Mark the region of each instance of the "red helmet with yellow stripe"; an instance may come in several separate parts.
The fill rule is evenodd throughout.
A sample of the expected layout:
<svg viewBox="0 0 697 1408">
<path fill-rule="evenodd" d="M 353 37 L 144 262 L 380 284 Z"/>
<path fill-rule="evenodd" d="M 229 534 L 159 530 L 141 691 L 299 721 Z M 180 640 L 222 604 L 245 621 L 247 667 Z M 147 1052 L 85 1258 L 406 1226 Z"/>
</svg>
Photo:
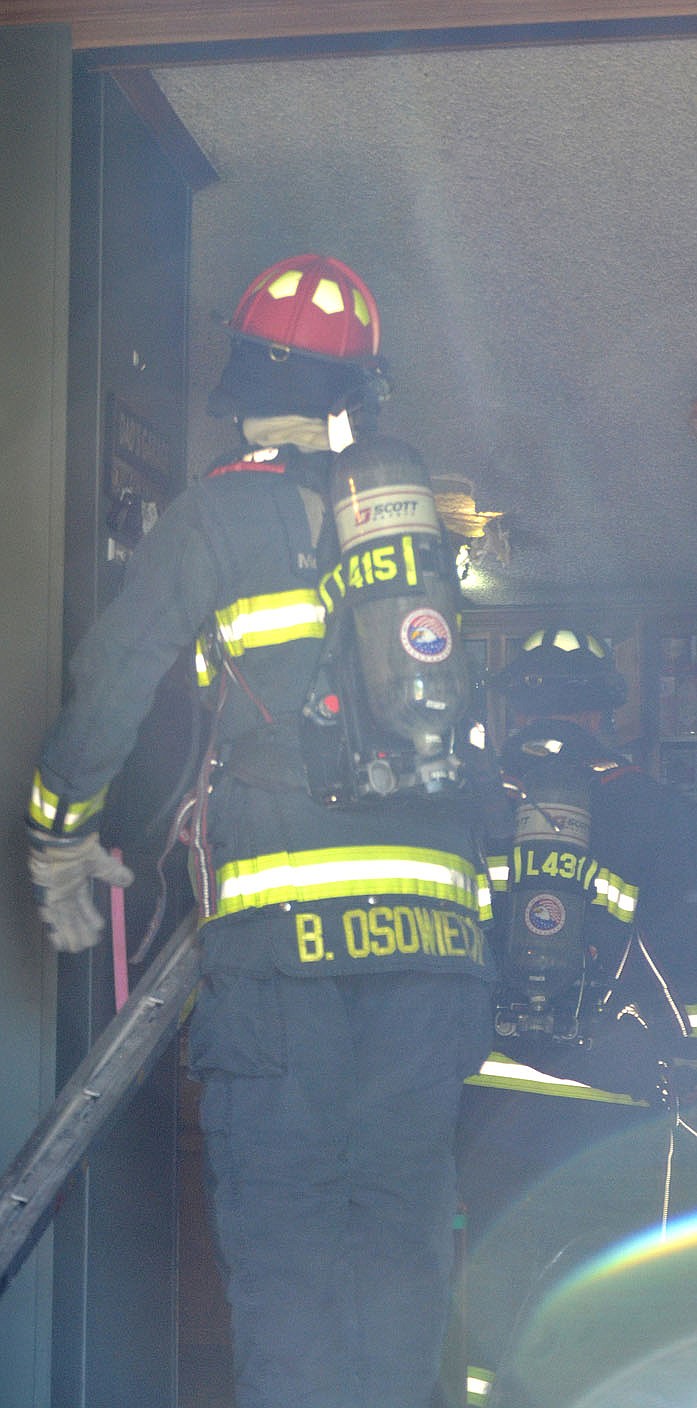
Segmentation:
<svg viewBox="0 0 697 1408">
<path fill-rule="evenodd" d="M 283 259 L 261 273 L 244 292 L 231 318 L 224 323 L 231 340 L 230 356 L 219 383 L 208 399 L 209 414 L 220 416 L 232 413 L 241 421 L 248 416 L 269 417 L 293 414 L 315 418 L 345 411 L 358 422 L 374 416 L 391 391 L 386 369 L 379 357 L 380 321 L 376 300 L 365 282 L 347 265 L 335 257 L 303 253 Z"/>
<path fill-rule="evenodd" d="M 349 266 L 334 257 L 304 254 L 279 261 L 255 279 L 242 296 L 228 326 L 233 334 L 273 344 L 282 356 L 283 351 L 293 349 L 318 356 L 357 361 L 377 356 L 380 342 L 380 321 L 376 302 L 369 288 Z"/>
</svg>

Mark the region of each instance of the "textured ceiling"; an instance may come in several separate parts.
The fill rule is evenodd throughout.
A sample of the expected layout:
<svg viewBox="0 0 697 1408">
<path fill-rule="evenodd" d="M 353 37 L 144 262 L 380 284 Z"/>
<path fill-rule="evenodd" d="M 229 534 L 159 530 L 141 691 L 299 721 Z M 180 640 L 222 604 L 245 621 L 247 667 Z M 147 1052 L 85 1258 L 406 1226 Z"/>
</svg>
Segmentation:
<svg viewBox="0 0 697 1408">
<path fill-rule="evenodd" d="M 245 285 L 267 264 L 290 253 L 312 250 L 334 253 L 355 267 L 372 287 L 383 315 L 383 348 L 392 368 L 396 391 L 383 416 L 383 427 L 415 443 L 435 473 L 460 476 L 473 485 L 478 508 L 505 510 L 513 553 L 508 567 L 489 557 L 470 581 L 472 601 L 522 604 L 557 600 L 621 600 L 675 595 L 687 603 L 697 590 L 697 442 L 687 424 L 697 389 L 697 39 L 390 54 L 154 70 L 157 81 L 222 178 L 194 196 L 191 301 L 191 460 L 194 469 L 226 446 L 226 425 L 205 416 L 205 399 L 226 358 L 225 338 L 210 315 L 216 310 L 229 315 Z"/>
</svg>

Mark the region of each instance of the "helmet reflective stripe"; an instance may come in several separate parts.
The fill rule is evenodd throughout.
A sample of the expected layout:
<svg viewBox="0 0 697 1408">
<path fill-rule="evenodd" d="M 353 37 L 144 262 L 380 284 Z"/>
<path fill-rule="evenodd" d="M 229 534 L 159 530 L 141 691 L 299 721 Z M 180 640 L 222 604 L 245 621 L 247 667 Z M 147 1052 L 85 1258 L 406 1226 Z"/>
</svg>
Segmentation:
<svg viewBox="0 0 697 1408">
<path fill-rule="evenodd" d="M 53 829 L 60 803 L 60 797 L 48 789 L 43 783 L 38 770 L 34 777 L 29 812 L 31 819 L 44 829 Z M 67 805 L 60 830 L 62 834 L 69 833 L 79 828 L 86 821 L 102 809 L 107 790 L 106 785 L 94 796 L 84 801 L 74 801 Z"/>
<path fill-rule="evenodd" d="M 291 269 L 284 272 L 275 279 L 268 283 L 267 290 L 268 294 L 275 300 L 294 297 L 302 278 L 302 269 Z M 263 279 L 254 286 L 253 294 L 258 293 L 264 285 Z"/>
<path fill-rule="evenodd" d="M 485 1404 L 491 1391 L 494 1378 L 493 1371 L 478 1367 L 469 1366 L 467 1372 L 467 1402 L 468 1408 L 474 1408 L 478 1405 Z"/>
<path fill-rule="evenodd" d="M 338 284 L 333 280 L 324 278 L 319 280 L 311 301 L 324 312 L 330 315 L 344 310 L 345 304 Z"/>
<path fill-rule="evenodd" d="M 232 913 L 246 908 L 316 899 L 371 895 L 377 890 L 382 894 L 422 895 L 463 905 L 479 917 L 477 874 L 470 862 L 458 856 L 415 847 L 369 846 L 274 854 L 228 863 L 218 873 L 219 913 Z"/>
<path fill-rule="evenodd" d="M 532 633 L 523 643 L 522 650 L 528 652 L 541 646 L 547 637 L 546 643 L 552 647 L 567 652 L 586 649 L 600 659 L 606 659 L 608 654 L 607 648 L 592 635 L 584 633 L 580 636 L 574 631 L 568 628 L 562 628 L 557 630 L 552 634 L 544 629 L 539 629 Z"/>
<path fill-rule="evenodd" d="M 494 1050 L 485 1061 L 477 1074 L 466 1078 L 465 1084 L 508 1090 L 518 1090 L 524 1093 L 540 1094 L 605 1102 L 645 1106 L 647 1101 L 636 1101 L 630 1095 L 598 1089 L 577 1081 L 555 1077 L 530 1066 L 518 1062 Z"/>
<path fill-rule="evenodd" d="M 577 636 L 573 631 L 566 629 L 562 629 L 555 632 L 551 642 L 552 646 L 566 652 L 581 649 L 581 645 Z"/>
<path fill-rule="evenodd" d="M 592 880 L 597 893 L 592 903 L 606 908 L 609 913 L 624 922 L 633 922 L 638 901 L 639 891 L 638 887 L 622 881 L 620 877 L 602 867 Z"/>
<path fill-rule="evenodd" d="M 245 650 L 307 638 L 322 638 L 325 633 L 325 610 L 315 590 L 302 589 L 298 590 L 250 598 L 242 598 L 216 613 L 220 634 L 232 656 L 242 655 Z"/>
</svg>

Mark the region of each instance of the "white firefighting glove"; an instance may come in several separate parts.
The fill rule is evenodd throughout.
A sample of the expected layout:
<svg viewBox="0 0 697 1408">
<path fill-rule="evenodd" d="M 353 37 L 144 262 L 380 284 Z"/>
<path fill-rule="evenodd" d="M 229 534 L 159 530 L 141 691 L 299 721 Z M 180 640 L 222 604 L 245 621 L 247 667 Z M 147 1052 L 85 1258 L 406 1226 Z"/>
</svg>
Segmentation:
<svg viewBox="0 0 697 1408">
<path fill-rule="evenodd" d="M 47 927 L 48 937 L 55 950 L 76 953 L 100 942 L 104 920 L 93 903 L 91 896 L 91 880 L 99 879 L 110 885 L 128 887 L 134 879 L 132 871 L 103 848 L 96 832 L 77 839 L 46 836 L 29 827 L 30 837 L 29 868 L 40 916 Z"/>
</svg>

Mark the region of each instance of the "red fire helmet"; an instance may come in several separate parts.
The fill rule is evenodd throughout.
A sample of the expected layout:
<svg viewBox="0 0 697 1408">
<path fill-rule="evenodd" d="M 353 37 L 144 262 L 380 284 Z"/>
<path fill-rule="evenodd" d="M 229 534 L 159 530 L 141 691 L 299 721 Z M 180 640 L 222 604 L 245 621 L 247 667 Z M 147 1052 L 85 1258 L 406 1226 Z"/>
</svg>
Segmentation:
<svg viewBox="0 0 697 1408">
<path fill-rule="evenodd" d="M 279 261 L 256 278 L 243 295 L 227 326 L 238 335 L 324 357 L 355 361 L 376 357 L 379 349 L 380 323 L 376 302 L 370 290 L 354 271 L 336 258 L 305 253 Z"/>
</svg>

